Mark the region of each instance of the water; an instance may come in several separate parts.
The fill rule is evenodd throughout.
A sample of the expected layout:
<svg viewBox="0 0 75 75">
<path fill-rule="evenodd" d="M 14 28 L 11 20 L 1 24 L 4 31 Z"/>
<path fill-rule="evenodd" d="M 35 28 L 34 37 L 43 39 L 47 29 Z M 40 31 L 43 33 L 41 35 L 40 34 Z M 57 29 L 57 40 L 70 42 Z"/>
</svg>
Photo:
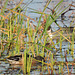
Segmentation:
<svg viewBox="0 0 75 75">
<path fill-rule="evenodd" d="M 32 13 L 30 12 L 34 10 L 31 9 L 34 9 L 42 12 L 44 8 L 47 1 L 48 0 L 33 0 L 31 3 L 31 0 L 30 1 L 28 0 L 24 0 L 22 4 L 21 3 L 21 8 L 25 3 L 30 5 L 27 6 L 27 8 L 25 4 L 24 12 L 23 10 L 22 14 L 23 12 L 24 14 L 26 7 L 27 9 L 26 15 L 34 19 L 35 20 L 36 20 L 36 16 L 39 20 L 40 14 Z M 65 25 L 69 27 L 70 25 L 74 27 L 75 26 L 75 19 L 74 22 L 71 24 L 71 23 L 73 19 L 73 18 L 71 18 L 74 16 L 74 20 L 75 18 L 75 13 L 73 14 L 71 13 L 74 12 L 75 12 L 75 11 L 74 9 L 73 11 L 71 11 L 67 12 L 64 16 L 66 16 L 65 19 L 66 20 L 62 20 L 60 16 L 62 15 L 60 15 L 58 19 L 57 17 L 57 23 L 62 27 Z M 16 68 L 12 70 L 12 68 L 7 61 L 0 61 L 0 74 L 5 74 L 6 75 L 11 74 L 15 75 L 18 74 L 19 70 Z M 59 62 L 60 61 L 64 61 L 65 63 L 65 57 L 64 59 L 65 55 L 65 50 L 68 50 L 68 44 L 67 46 L 68 42 L 63 42 L 62 45 L 62 52 L 58 51 L 55 55 L 55 59 Z M 72 3 L 72 1 L 75 1 L 73 0 L 64 0 L 63 2 L 59 7 L 57 12 L 59 12 L 59 13 L 70 4 Z M 16 0 L 14 0 L 12 0 L 8 3 L 7 8 L 13 9 L 11 8 L 13 8 L 21 1 L 19 0 L 14 1 Z M 75 57 L 75 50 L 74 51 L 74 56 L 71 55 L 71 50 L 68 54 L 67 52 L 67 61 L 74 61 Z M 60 0 L 52 0 L 48 7 L 52 9 L 54 9 L 54 8 L 56 5 Z M 51 26 L 54 31 L 58 30 L 58 26 L 54 23 L 53 22 Z M 32 70 L 31 75 L 37 75 L 35 74 L 40 75 L 40 71 L 36 70 L 37 71 L 33 71 Z M 46 9 L 45 13 L 47 14 L 52 13 L 50 9 Z M 4 1 L 2 1 L 2 4 L 0 1 L 0 7 L 4 5 Z M 72 71 L 73 74 L 75 74 L 75 66 Z M 71 70 L 73 66 L 74 65 L 69 65 L 70 69 Z M 65 70 L 64 72 L 65 74 L 66 75 L 66 72 L 68 75 L 68 71 Z M 48 72 L 47 71 L 42 74 L 47 74 Z M 67 67 L 66 65 L 64 69 L 67 69 Z M 59 48 L 59 46 L 56 46 L 56 48 Z M 69 9 L 68 7 L 65 11 Z M 72 16 L 72 17 L 71 16 L 69 19 L 70 14 Z M 32 22 L 35 24 L 38 24 L 34 22 Z M 73 3 L 74 6 L 75 2 L 73 2 Z M 75 44 L 74 43 L 74 47 L 75 49 Z M 57 69 L 57 73 L 59 70 Z M 20 73 L 23 75 L 21 71 Z M 73 9 L 75 8 L 73 7 L 72 7 Z M 19 69 L 21 68 L 19 67 L 18 67 Z M 1 13 L 1 9 L 0 11 Z M 57 68 L 59 67 L 55 67 Z M 61 57 L 62 56 L 64 57 Z"/>
</svg>

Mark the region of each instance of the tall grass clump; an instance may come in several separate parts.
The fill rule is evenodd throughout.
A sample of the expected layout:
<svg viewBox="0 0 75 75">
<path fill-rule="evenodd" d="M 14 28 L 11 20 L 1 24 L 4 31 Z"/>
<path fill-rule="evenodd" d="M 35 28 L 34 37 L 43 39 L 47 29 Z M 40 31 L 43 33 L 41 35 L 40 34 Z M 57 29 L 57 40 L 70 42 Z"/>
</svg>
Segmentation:
<svg viewBox="0 0 75 75">
<path fill-rule="evenodd" d="M 46 70 L 48 74 L 53 74 L 57 73 L 54 67 L 57 66 L 58 68 L 59 74 L 61 74 L 62 73 L 64 69 L 63 65 L 66 66 L 67 66 L 68 72 L 69 75 L 69 71 L 68 64 L 65 63 L 68 63 L 67 59 L 67 55 L 65 54 L 64 56 L 61 52 L 62 52 L 62 44 L 64 40 L 65 42 L 65 40 L 69 42 L 68 44 L 70 45 L 71 49 L 71 53 L 73 56 L 74 50 L 74 35 L 75 29 L 73 29 L 73 33 L 70 35 L 68 31 L 64 30 L 63 27 L 62 27 L 56 22 L 57 18 L 70 6 L 67 7 L 63 10 L 61 11 L 57 9 L 61 6 L 61 5 L 63 1 L 64 0 L 62 0 L 56 5 L 52 11 L 53 12 L 48 14 L 46 13 L 45 12 L 45 11 L 48 6 L 51 2 L 51 0 L 47 0 L 47 2 L 42 12 L 37 10 L 31 9 L 35 11 L 31 11 L 31 13 L 34 13 L 42 15 L 40 16 L 38 22 L 36 19 L 36 21 L 28 16 L 26 16 L 27 8 L 26 6 L 25 10 L 26 8 L 25 13 L 21 13 L 22 9 L 23 10 L 25 6 L 25 4 L 20 10 L 17 10 L 21 7 L 20 6 L 23 1 L 24 0 L 21 0 L 21 1 L 15 8 L 11 9 L 6 8 L 7 4 L 9 0 L 6 0 L 6 2 L 4 6 L 1 11 L 0 16 L 1 16 L 0 25 L 1 38 L 0 45 L 0 58 L 3 55 L 11 56 L 12 54 L 12 56 L 20 54 L 22 54 L 22 60 L 23 66 L 22 64 L 23 73 L 25 74 L 28 73 L 29 75 L 32 68 L 32 61 L 33 57 L 37 56 L 41 56 L 45 58 L 46 62 L 41 61 L 42 65 L 42 72 L 44 72 Z M 48 35 L 48 29 L 50 25 L 51 27 L 52 23 L 55 23 L 59 28 L 58 30 L 54 32 L 50 31 Z M 60 55 L 66 59 L 66 60 L 67 61 L 62 61 L 60 62 L 55 60 L 55 55 L 58 56 L 58 53 L 56 52 L 60 52 L 61 53 Z M 5 15 L 5 10 L 10 12 L 7 14 L 9 15 Z M 30 21 L 34 21 L 37 22 L 37 25 L 34 25 L 34 23 Z M 65 31 L 68 35 L 66 37 L 64 34 Z M 26 56 L 26 54 L 29 54 L 29 57 Z M 57 45 L 59 45 L 59 49 L 58 50 Z M 68 49 L 68 53 L 67 54 L 69 53 L 69 49 Z M 69 39 L 71 36 L 71 40 Z M 32 2 L 31 0 L 30 4 Z M 26 5 L 27 7 L 28 5 L 28 4 Z M 44 20 L 43 21 L 43 22 L 40 21 Z M 46 67 L 43 66 L 46 65 Z M 69 48 L 69 46 L 67 47 Z M 47 71 L 46 69 L 47 67 Z M 52 31 L 52 28 L 51 29 Z M 69 30 L 70 32 L 70 29 Z"/>
</svg>

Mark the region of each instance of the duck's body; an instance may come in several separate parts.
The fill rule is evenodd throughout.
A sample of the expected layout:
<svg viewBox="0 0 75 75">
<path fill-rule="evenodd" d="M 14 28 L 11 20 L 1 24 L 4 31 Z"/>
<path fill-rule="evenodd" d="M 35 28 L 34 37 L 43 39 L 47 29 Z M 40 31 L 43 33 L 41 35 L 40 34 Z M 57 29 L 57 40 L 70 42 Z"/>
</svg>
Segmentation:
<svg viewBox="0 0 75 75">
<path fill-rule="evenodd" d="M 7 59 L 11 65 L 22 65 L 23 64 L 22 59 L 23 61 L 22 56 L 23 55 L 14 55 L 16 56 L 11 56 L 7 58 Z M 35 56 L 37 57 L 33 57 L 32 60 L 32 65 L 35 64 L 33 65 L 37 64 L 40 64 L 42 61 L 42 59 L 45 63 L 45 59 L 44 58 L 40 56 Z M 29 57 L 28 53 L 26 57 Z M 41 61 L 41 62 L 40 63 L 40 61 Z"/>
</svg>

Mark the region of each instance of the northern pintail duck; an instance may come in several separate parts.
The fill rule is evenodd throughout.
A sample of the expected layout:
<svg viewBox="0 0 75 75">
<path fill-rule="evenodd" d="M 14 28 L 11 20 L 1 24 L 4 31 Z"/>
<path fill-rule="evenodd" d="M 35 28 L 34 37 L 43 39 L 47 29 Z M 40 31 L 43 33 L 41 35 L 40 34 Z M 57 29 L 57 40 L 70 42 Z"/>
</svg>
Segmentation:
<svg viewBox="0 0 75 75">
<path fill-rule="evenodd" d="M 16 56 L 11 56 L 7 58 L 7 61 L 12 65 L 23 65 L 22 59 L 22 55 L 14 55 Z M 45 61 L 44 57 L 40 56 L 32 57 L 31 55 L 32 59 L 32 66 L 37 65 L 35 64 L 40 64 L 42 61 L 42 59 L 44 63 Z M 27 59 L 29 56 L 27 53 L 26 55 Z"/>
</svg>

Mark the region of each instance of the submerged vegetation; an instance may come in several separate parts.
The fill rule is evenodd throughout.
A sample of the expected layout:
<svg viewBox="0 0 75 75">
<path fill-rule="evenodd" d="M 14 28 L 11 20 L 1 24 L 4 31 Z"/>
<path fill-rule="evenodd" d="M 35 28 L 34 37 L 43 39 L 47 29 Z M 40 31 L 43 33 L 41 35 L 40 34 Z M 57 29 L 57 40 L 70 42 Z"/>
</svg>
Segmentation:
<svg viewBox="0 0 75 75">
<path fill-rule="evenodd" d="M 54 8 L 55 9 L 48 8 L 49 3 L 50 5 L 51 0 L 47 0 L 46 4 L 43 10 L 44 11 L 40 11 L 32 9 L 31 13 L 41 14 L 39 15 L 41 15 L 38 20 L 36 19 L 35 21 L 34 19 L 29 17 L 30 16 L 26 16 L 27 7 L 33 0 L 29 3 L 25 5 L 21 8 L 20 4 L 21 5 L 23 1 L 24 0 L 21 0 L 19 4 L 15 7 L 12 9 L 6 8 L 8 4 L 9 0 L 5 0 L 5 4 L 4 5 L 2 9 L 1 7 L 0 18 L 0 61 L 4 61 L 8 58 L 12 57 L 16 55 L 21 55 L 21 62 L 22 60 L 21 68 L 18 73 L 21 73 L 21 69 L 25 74 L 28 73 L 30 74 L 31 71 L 35 71 L 35 69 L 38 69 L 38 72 L 40 69 L 40 74 L 52 74 L 50 75 L 57 74 L 65 74 L 65 71 L 69 75 L 71 74 L 74 69 L 75 72 L 75 55 L 74 51 L 75 51 L 74 43 L 75 37 L 74 39 L 75 33 L 75 26 L 74 28 L 75 23 L 74 22 L 75 18 L 73 18 L 69 25 L 69 27 L 65 26 L 66 24 L 62 21 L 66 18 L 64 16 L 68 11 L 72 10 L 75 10 L 75 9 L 71 9 L 71 7 L 75 7 L 75 6 L 71 4 L 67 7 L 61 11 L 58 10 L 58 9 L 61 5 L 63 1 L 63 0 L 60 1 Z M 43 63 L 38 67 L 36 68 L 31 65 L 35 63 L 32 63 L 33 59 L 37 61 Z M 62 23 L 63 23 L 65 27 L 62 26 L 58 24 L 57 19 L 60 15 L 61 17 Z M 51 26 L 53 22 L 54 23 L 58 26 L 59 29 L 53 31 Z M 41 60 L 41 61 L 35 57 L 39 56 L 45 59 L 45 61 Z M 46 8 L 47 9 L 49 9 L 53 12 L 48 13 L 50 14 L 45 13 Z M 62 43 L 67 42 L 66 45 Z M 28 58 L 26 55 L 27 53 L 29 56 Z M 18 59 L 14 61 L 16 61 L 20 58 L 14 57 Z M 70 14 L 69 17 L 72 15 L 74 14 Z M 70 60 L 68 59 L 72 59 L 72 61 Z M 0 70 L 0 74 L 2 73 Z M 69 9 L 69 10 L 66 9 L 70 8 Z M 24 13 L 21 12 L 24 11 Z M 33 23 L 36 22 L 36 24 Z M 58 60 L 59 58 L 60 60 L 60 61 Z"/>
</svg>

